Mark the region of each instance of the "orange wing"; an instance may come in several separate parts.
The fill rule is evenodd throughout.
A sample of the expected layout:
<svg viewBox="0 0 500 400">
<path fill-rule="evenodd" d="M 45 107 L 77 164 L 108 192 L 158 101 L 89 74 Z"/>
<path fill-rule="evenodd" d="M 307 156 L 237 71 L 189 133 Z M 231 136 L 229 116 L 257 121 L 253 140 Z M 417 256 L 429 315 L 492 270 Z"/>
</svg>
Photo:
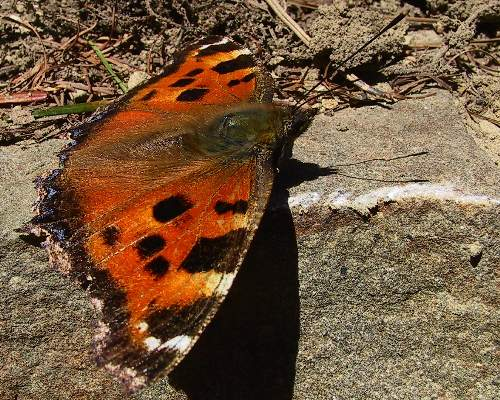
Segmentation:
<svg viewBox="0 0 500 400">
<path fill-rule="evenodd" d="M 248 51 L 226 38 L 210 38 L 191 46 L 161 75 L 122 99 L 88 124 L 74 132 L 75 143 L 61 155 L 63 169 L 55 171 L 39 185 L 43 195 L 38 207 L 39 216 L 34 219 L 35 229 L 48 234 L 48 247 L 52 262 L 62 270 L 77 278 L 89 292 L 101 317 L 95 339 L 99 361 L 124 382 L 128 389 L 134 391 L 156 377 L 169 372 L 191 348 L 225 296 L 241 263 L 266 206 L 273 180 L 272 149 L 261 145 L 243 153 L 212 146 L 204 133 L 213 128 L 213 121 L 225 110 L 233 110 L 236 103 L 269 101 L 272 95 L 269 79 L 256 65 Z"/>
</svg>

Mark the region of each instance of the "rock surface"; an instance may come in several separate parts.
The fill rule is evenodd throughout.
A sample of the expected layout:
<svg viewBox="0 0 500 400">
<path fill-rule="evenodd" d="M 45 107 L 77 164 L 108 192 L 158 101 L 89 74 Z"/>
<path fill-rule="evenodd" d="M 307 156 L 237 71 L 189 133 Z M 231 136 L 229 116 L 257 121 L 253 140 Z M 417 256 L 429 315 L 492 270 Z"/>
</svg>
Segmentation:
<svg viewBox="0 0 500 400">
<path fill-rule="evenodd" d="M 294 158 L 282 165 L 271 203 L 240 274 L 222 308 L 190 354 L 172 374 L 131 398 L 148 399 L 493 399 L 500 398 L 498 343 L 500 328 L 499 295 L 500 237 L 500 173 L 492 160 L 475 143 L 451 97 L 443 92 L 427 99 L 403 101 L 389 108 L 371 107 L 343 110 L 331 116 L 319 115 L 294 145 Z M 32 180 L 58 163 L 54 154 L 64 143 L 62 139 L 0 148 L 2 203 L 0 207 L 0 307 L 0 399 L 120 399 L 125 397 L 118 384 L 95 366 L 90 349 L 94 317 L 88 298 L 80 288 L 49 267 L 45 251 L 23 241 L 14 230 L 31 218 L 31 206 L 36 196 Z M 426 178 L 426 183 L 387 182 Z"/>
</svg>

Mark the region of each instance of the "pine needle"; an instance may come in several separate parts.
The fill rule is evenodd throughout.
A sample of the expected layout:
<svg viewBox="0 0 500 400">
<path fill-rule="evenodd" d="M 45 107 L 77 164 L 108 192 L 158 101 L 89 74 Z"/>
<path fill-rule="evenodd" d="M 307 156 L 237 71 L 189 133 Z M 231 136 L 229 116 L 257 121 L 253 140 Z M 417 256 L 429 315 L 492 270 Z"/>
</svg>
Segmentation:
<svg viewBox="0 0 500 400">
<path fill-rule="evenodd" d="M 113 79 L 119 87 L 121 89 L 122 93 L 127 93 L 128 89 L 126 85 L 116 74 L 113 70 L 111 65 L 107 60 L 104 55 L 95 43 L 88 41 L 88 43 L 92 48 L 95 52 L 97 56 L 105 67 L 109 74 Z"/>
</svg>

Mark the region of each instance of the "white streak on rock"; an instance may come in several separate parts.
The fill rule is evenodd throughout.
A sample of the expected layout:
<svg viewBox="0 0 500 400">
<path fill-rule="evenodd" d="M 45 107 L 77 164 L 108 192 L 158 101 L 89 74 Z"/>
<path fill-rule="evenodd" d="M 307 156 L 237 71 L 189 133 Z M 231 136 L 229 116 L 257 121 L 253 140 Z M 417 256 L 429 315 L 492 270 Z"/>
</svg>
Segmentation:
<svg viewBox="0 0 500 400">
<path fill-rule="evenodd" d="M 412 184 L 389 187 L 383 187 L 367 193 L 355 197 L 351 194 L 340 190 L 332 193 L 328 196 L 327 203 L 329 207 L 333 209 L 350 208 L 363 213 L 368 213 L 370 208 L 372 208 L 381 202 L 401 201 L 411 199 L 424 199 L 448 201 L 452 201 L 467 205 L 467 204 L 481 206 L 493 206 L 500 205 L 500 199 L 493 198 L 485 195 L 467 194 L 450 185 L 427 184 L 413 183 Z"/>
<path fill-rule="evenodd" d="M 303 192 L 305 193 L 300 193 L 294 196 L 289 197 L 288 202 L 290 208 L 296 207 L 300 207 L 304 209 L 308 208 L 312 205 L 319 202 L 321 195 L 317 192 Z"/>
<path fill-rule="evenodd" d="M 331 208 L 338 209 L 348 207 L 349 201 L 352 196 L 353 195 L 348 192 L 344 190 L 340 189 L 336 190 L 336 191 L 329 194 L 327 199 L 327 203 Z"/>
</svg>

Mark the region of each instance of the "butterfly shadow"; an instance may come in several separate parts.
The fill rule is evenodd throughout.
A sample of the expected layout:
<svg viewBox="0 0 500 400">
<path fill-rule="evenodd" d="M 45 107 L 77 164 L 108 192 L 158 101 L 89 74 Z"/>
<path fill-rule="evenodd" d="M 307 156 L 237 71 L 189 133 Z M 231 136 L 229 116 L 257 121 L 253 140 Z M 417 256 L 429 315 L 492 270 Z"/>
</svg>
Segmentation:
<svg viewBox="0 0 500 400">
<path fill-rule="evenodd" d="M 172 386 L 185 392 L 191 400 L 259 399 L 290 400 L 293 394 L 300 325 L 300 314 L 298 268 L 298 253 L 295 229 L 288 201 L 288 188 L 307 180 L 334 173 L 329 169 L 287 158 L 282 163 L 271 197 L 270 205 L 266 211 L 240 271 L 224 303 L 195 346 L 182 362 L 170 375 L 169 381 Z"/>
<path fill-rule="evenodd" d="M 291 213 L 287 203 L 288 192 L 278 181 L 271 197 L 271 205 L 264 215 L 241 269 L 224 303 L 195 346 L 178 367 L 170 374 L 169 381 L 172 386 L 185 392 L 190 399 L 266 399 L 287 400 L 292 398 L 295 375 L 295 364 L 298 346 L 299 332 L 298 255 L 296 237 Z"/>
</svg>

